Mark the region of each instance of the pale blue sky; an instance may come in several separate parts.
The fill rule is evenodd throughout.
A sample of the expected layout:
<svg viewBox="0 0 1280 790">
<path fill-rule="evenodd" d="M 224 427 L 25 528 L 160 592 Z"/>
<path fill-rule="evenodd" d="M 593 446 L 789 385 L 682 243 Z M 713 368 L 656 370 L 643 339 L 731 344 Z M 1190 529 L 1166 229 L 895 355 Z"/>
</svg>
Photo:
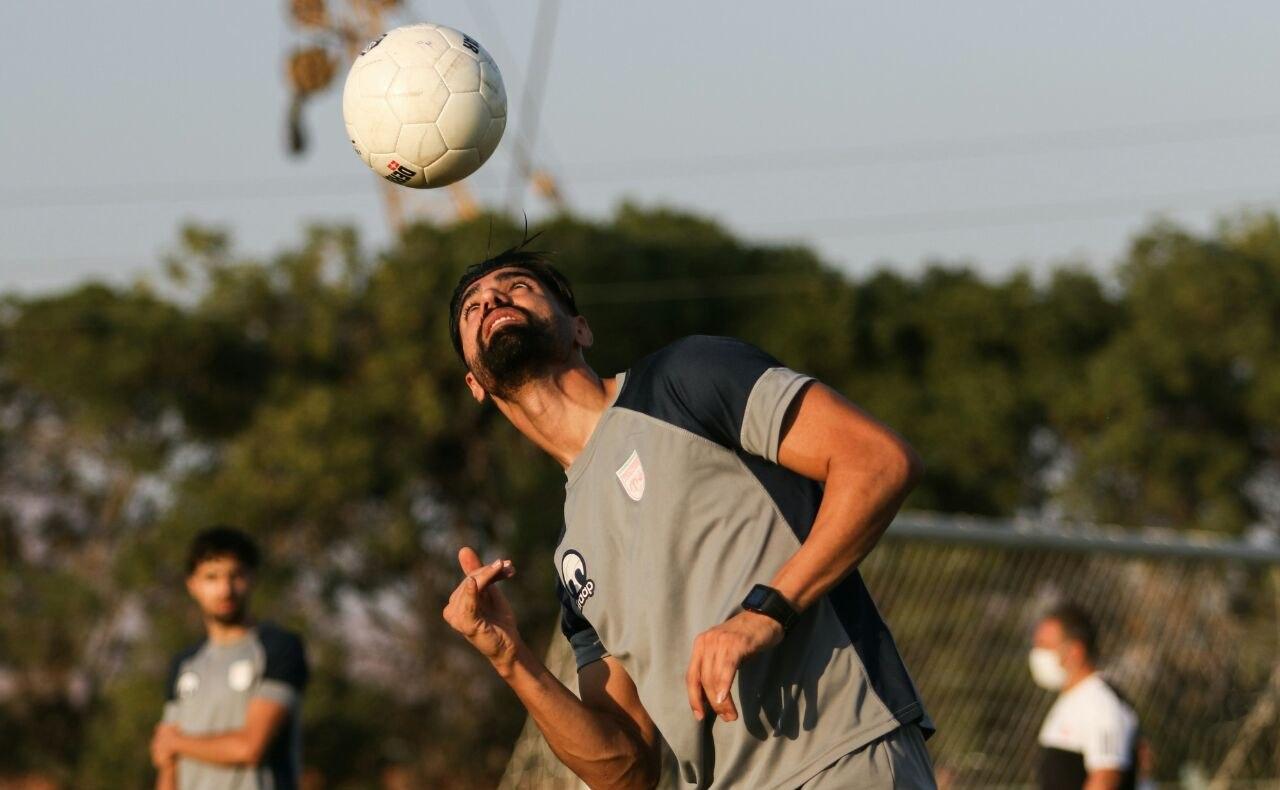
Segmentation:
<svg viewBox="0 0 1280 790">
<path fill-rule="evenodd" d="M 808 240 L 830 261 L 858 275 L 884 264 L 912 272 L 931 258 L 971 262 L 993 275 L 1023 264 L 1037 271 L 1068 259 L 1108 268 L 1131 235 L 1158 213 L 1199 229 L 1239 205 L 1280 206 L 1280 46 L 1280 4 L 1272 2 L 1035 2 L 923 3 L 581 2 L 562 3 L 536 156 L 560 174 L 571 205 L 588 215 L 603 216 L 626 197 L 702 210 L 752 238 Z M 153 269 L 186 219 L 227 227 L 246 253 L 263 254 L 295 244 L 308 220 L 352 221 L 375 247 L 387 237 L 374 184 L 343 137 L 337 91 L 307 109 L 314 150 L 301 161 L 285 157 L 283 52 L 303 37 L 285 24 L 284 0 L 200 3 L 145 0 L 112 4 L 45 0 L 2 4 L 0 25 L 6 32 L 0 63 L 0 155 L 4 176 L 0 191 L 0 289 L 43 290 L 91 276 L 119 280 Z M 504 194 L 537 3 L 418 0 L 398 19 L 438 21 L 470 32 L 494 54 L 504 72 L 514 114 L 499 153 L 472 179 L 480 197 L 500 201 Z M 449 205 L 435 193 L 414 198 L 419 209 L 447 217 Z M 529 196 L 530 214 L 545 210 Z"/>
</svg>

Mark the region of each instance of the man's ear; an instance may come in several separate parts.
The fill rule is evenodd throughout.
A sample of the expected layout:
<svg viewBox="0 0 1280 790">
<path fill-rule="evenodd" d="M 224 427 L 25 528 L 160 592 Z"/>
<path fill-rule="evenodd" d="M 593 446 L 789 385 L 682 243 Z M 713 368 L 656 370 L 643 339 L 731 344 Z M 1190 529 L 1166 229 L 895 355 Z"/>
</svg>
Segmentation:
<svg viewBox="0 0 1280 790">
<path fill-rule="evenodd" d="M 1087 657 L 1084 646 L 1080 641 L 1072 640 L 1065 644 L 1064 666 L 1070 670 L 1074 670 L 1084 665 Z"/>
<path fill-rule="evenodd" d="M 478 402 L 483 403 L 488 396 L 488 394 L 479 384 L 472 372 L 468 371 L 465 375 L 465 382 L 473 397 Z"/>
<path fill-rule="evenodd" d="M 590 348 L 593 344 L 594 339 L 592 331 L 585 317 L 579 315 L 574 317 L 573 331 L 576 345 L 582 348 Z"/>
</svg>

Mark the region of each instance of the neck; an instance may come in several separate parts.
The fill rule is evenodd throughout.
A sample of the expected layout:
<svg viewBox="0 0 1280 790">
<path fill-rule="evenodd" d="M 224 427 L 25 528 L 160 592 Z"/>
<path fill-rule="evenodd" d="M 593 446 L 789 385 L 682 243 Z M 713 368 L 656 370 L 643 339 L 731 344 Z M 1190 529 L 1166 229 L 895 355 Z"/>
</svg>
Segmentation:
<svg viewBox="0 0 1280 790">
<path fill-rule="evenodd" d="M 584 362 L 571 366 L 527 384 L 507 400 L 494 398 L 495 405 L 522 433 L 567 469 L 583 450 L 604 411 L 616 392 L 617 379 L 602 379 Z"/>
<path fill-rule="evenodd" d="M 244 637 L 252 626 L 252 622 L 248 618 L 235 623 L 226 623 L 205 617 L 206 630 L 209 640 L 216 644 L 234 643 Z"/>
<path fill-rule="evenodd" d="M 1067 681 L 1062 688 L 1062 692 L 1068 691 L 1095 673 L 1097 669 L 1091 664 L 1086 664 L 1068 673 Z"/>
</svg>

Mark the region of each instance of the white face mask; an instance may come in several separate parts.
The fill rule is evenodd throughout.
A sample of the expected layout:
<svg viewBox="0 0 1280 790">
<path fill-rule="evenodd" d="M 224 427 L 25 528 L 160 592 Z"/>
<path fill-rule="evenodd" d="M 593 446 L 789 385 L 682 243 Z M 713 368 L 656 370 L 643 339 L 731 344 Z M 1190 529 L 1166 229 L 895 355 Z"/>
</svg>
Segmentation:
<svg viewBox="0 0 1280 790">
<path fill-rule="evenodd" d="M 1042 688 L 1051 691 L 1056 691 L 1061 689 L 1065 683 L 1067 674 L 1056 651 L 1046 648 L 1033 648 L 1029 655 L 1029 667 L 1034 683 Z"/>
</svg>

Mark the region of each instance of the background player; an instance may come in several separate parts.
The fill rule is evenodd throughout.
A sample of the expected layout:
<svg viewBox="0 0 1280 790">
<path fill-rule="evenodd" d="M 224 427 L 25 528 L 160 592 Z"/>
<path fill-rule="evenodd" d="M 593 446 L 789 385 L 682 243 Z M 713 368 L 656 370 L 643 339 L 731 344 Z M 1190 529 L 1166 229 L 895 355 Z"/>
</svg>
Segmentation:
<svg viewBox="0 0 1280 790">
<path fill-rule="evenodd" d="M 162 720 L 151 742 L 152 760 L 158 771 L 159 790 L 291 790 L 297 787 L 301 762 L 300 702 L 309 674 L 301 640 L 294 634 L 266 623 L 256 624 L 250 619 L 248 607 L 259 557 L 255 544 L 242 532 L 226 527 L 215 527 L 197 534 L 189 550 L 186 587 L 200 610 L 206 630 L 206 638 L 173 658 L 166 689 L 167 697 Z"/>
<path fill-rule="evenodd" d="M 1045 790 L 1131 790 L 1136 787 L 1139 741 L 1137 716 L 1131 706 L 1112 689 L 1097 672 L 1096 631 L 1091 619 L 1083 609 L 1071 604 L 1062 604 L 1041 619 L 1035 630 L 1030 662 L 1033 679 L 1042 688 L 1059 693 L 1040 730 L 1040 786 Z"/>
</svg>

